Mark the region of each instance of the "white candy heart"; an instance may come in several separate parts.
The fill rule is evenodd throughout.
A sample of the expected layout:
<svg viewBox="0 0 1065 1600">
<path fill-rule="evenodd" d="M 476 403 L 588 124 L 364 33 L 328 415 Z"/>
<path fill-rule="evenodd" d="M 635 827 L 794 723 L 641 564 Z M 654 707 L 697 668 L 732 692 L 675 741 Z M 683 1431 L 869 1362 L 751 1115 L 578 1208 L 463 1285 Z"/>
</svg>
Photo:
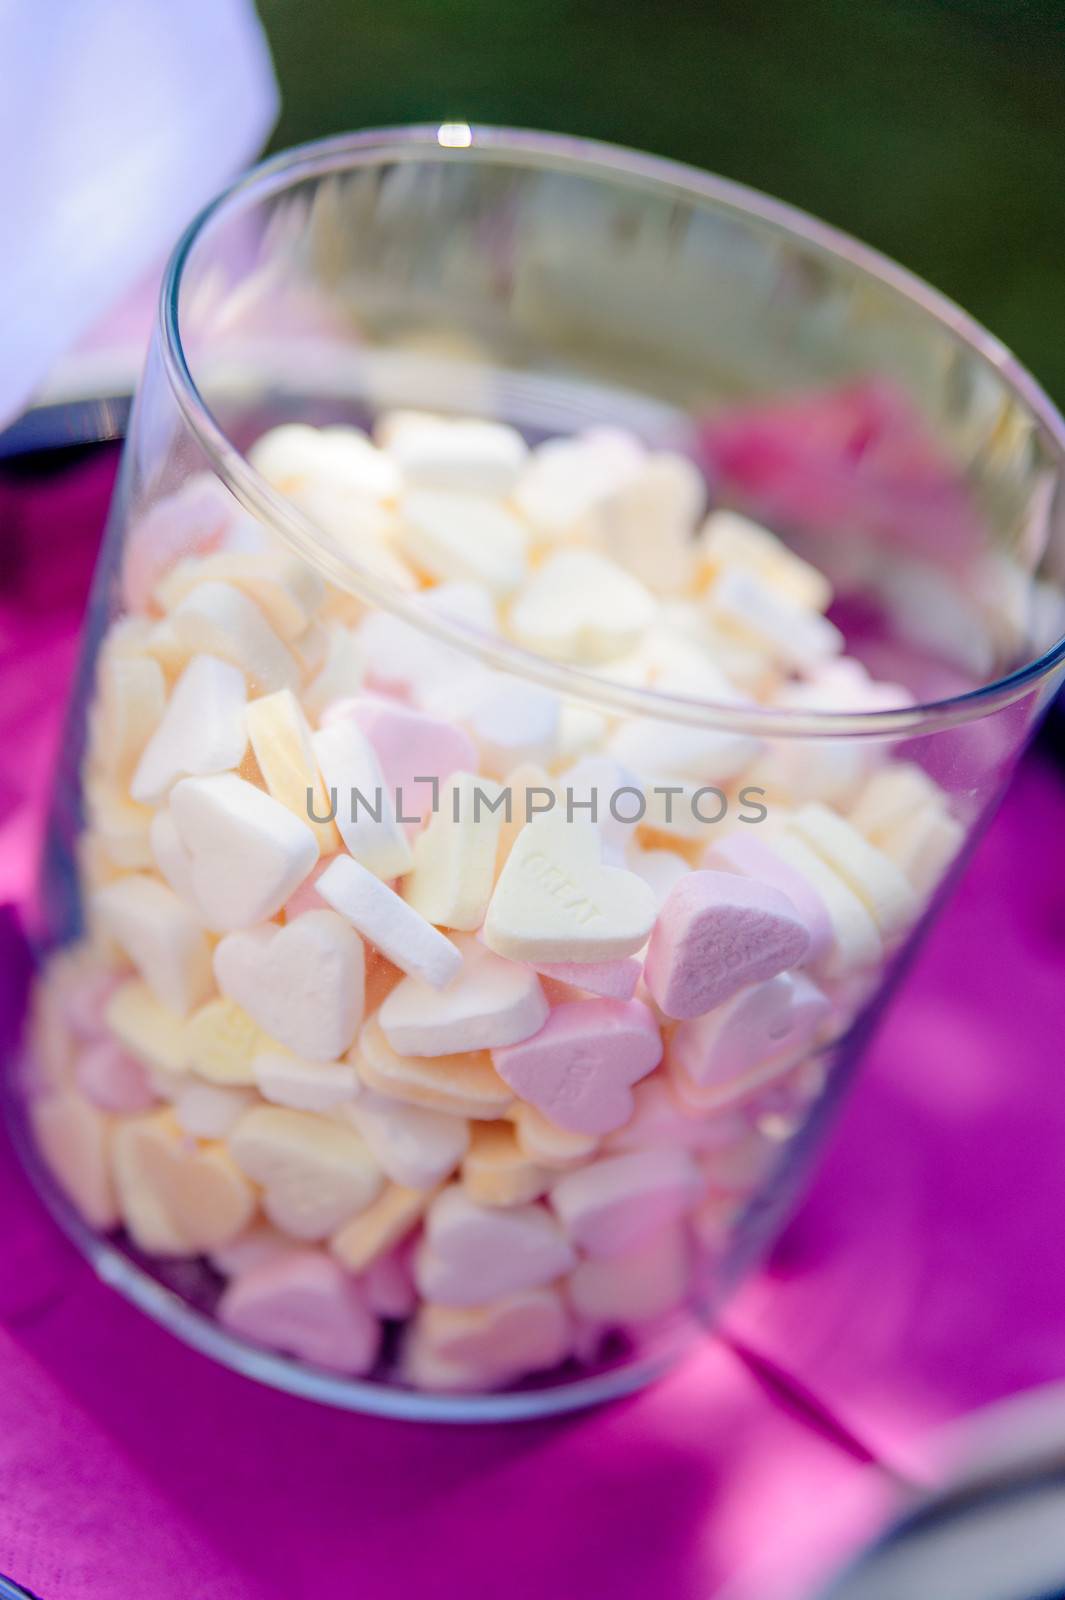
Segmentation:
<svg viewBox="0 0 1065 1600">
<path fill-rule="evenodd" d="M 260 1050 L 253 1058 L 252 1067 L 256 1085 L 264 1098 L 275 1104 L 298 1110 L 326 1113 L 352 1100 L 358 1091 L 358 1082 L 354 1067 L 345 1062 L 306 1059 L 293 1053 L 279 1050 Z"/>
<path fill-rule="evenodd" d="M 518 961 L 608 961 L 635 953 L 647 940 L 656 919 L 655 897 L 645 882 L 630 871 L 601 865 L 601 839 L 595 824 L 581 820 L 568 821 L 556 813 L 538 819 L 524 828 L 514 844 L 493 895 L 484 926 L 484 942 L 497 953 Z"/>
<path fill-rule="evenodd" d="M 416 978 L 406 978 L 385 998 L 377 1017 L 389 1044 L 400 1054 L 428 1057 L 515 1044 L 537 1033 L 547 1019 L 549 1008 L 536 974 L 528 968 L 496 956 L 474 939 L 455 937 L 463 959 L 462 969 L 445 990 L 436 990 Z"/>
<path fill-rule="evenodd" d="M 265 692 L 298 685 L 300 673 L 296 660 L 271 627 L 259 607 L 233 584 L 213 581 L 198 584 L 153 631 L 149 648 L 165 665 L 176 666 L 201 653 L 218 656 L 242 669 L 254 691 Z"/>
<path fill-rule="evenodd" d="M 319 1062 L 334 1061 L 351 1046 L 363 1018 L 365 967 L 363 942 L 348 923 L 333 910 L 306 911 L 283 928 L 265 927 L 229 934 L 219 942 L 214 953 L 214 971 L 221 992 L 238 1003 L 266 1033 L 297 1055 Z"/>
<path fill-rule="evenodd" d="M 91 902 L 97 918 L 134 963 L 161 1004 L 182 1017 L 207 998 L 211 991 L 210 956 L 206 935 L 192 911 L 170 888 L 148 875 L 129 874 L 95 892 Z"/>
<path fill-rule="evenodd" d="M 496 857 L 505 812 L 491 808 L 501 792 L 497 784 L 468 773 L 456 773 L 441 787 L 439 808 L 413 846 L 414 866 L 403 883 L 403 896 L 407 903 L 431 924 L 470 931 L 480 927 L 493 888 Z"/>
<path fill-rule="evenodd" d="M 302 1241 L 322 1240 L 370 1204 L 382 1188 L 383 1176 L 356 1130 L 320 1116 L 273 1106 L 257 1106 L 243 1117 L 230 1135 L 229 1149 L 239 1168 L 263 1187 L 263 1209 L 270 1220 L 283 1231 Z"/>
<path fill-rule="evenodd" d="M 386 879 L 410 871 L 412 856 L 407 837 L 395 814 L 394 796 L 389 793 L 378 759 L 368 739 L 351 720 L 338 719 L 323 727 L 313 736 L 312 745 L 331 803 L 335 803 L 335 823 L 344 842 L 354 858 L 379 878 Z"/>
<path fill-rule="evenodd" d="M 528 648 L 557 659 L 593 664 L 609 661 L 632 649 L 656 616 L 657 602 L 638 580 L 615 563 L 587 549 L 563 550 L 550 557 L 536 572 L 512 604 L 509 622 L 514 639 Z"/>
<path fill-rule="evenodd" d="M 311 870 L 318 858 L 318 846 L 311 830 L 262 790 L 231 773 L 215 777 L 182 779 L 171 792 L 170 808 L 182 844 L 192 858 L 192 875 L 196 898 L 210 927 L 223 931 L 245 928 L 270 918 L 279 910 Z"/>
<path fill-rule="evenodd" d="M 359 1131 L 380 1167 L 393 1182 L 409 1189 L 424 1190 L 434 1188 L 457 1168 L 469 1146 L 469 1128 L 465 1119 L 423 1107 L 405 1104 L 365 1088 L 344 1114 Z"/>
<path fill-rule="evenodd" d="M 402 413 L 393 418 L 384 444 L 389 456 L 397 462 L 405 482 L 412 487 L 439 489 L 503 498 L 509 494 L 528 454 L 528 447 L 518 430 L 501 424 L 471 419 L 445 419 L 426 414 Z"/>
<path fill-rule="evenodd" d="M 503 506 L 477 495 L 440 490 L 420 490 L 404 495 L 400 505 L 399 545 L 404 553 L 418 569 L 439 581 L 447 579 L 468 580 L 484 584 L 494 596 L 502 597 L 515 590 L 525 574 L 528 537 L 524 524 Z"/>
<path fill-rule="evenodd" d="M 394 963 L 409 974 L 418 976 L 435 988 L 443 988 L 461 968 L 461 955 L 450 941 L 364 866 L 347 856 L 338 856 L 316 881 L 317 892 Z"/>
<path fill-rule="evenodd" d="M 415 1278 L 422 1296 L 436 1304 L 460 1307 L 481 1305 L 518 1291 L 544 1286 L 570 1269 L 576 1257 L 549 1212 L 535 1204 L 503 1209 L 481 1207 L 469 1199 L 461 1187 L 452 1185 L 437 1197 L 426 1215 L 425 1238 L 415 1261 Z"/>
</svg>

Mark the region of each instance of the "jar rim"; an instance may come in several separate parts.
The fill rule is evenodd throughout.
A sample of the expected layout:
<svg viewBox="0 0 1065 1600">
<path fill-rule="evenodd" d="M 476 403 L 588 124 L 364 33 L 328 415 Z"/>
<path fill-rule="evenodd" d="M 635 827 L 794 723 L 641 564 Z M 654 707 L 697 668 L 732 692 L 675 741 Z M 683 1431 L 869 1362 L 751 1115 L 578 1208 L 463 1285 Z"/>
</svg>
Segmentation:
<svg viewBox="0 0 1065 1600">
<path fill-rule="evenodd" d="M 940 324 L 1005 382 L 1053 444 L 1065 473 L 1065 420 L 1037 381 L 1002 343 L 947 297 L 881 253 L 795 207 L 746 186 L 681 163 L 601 141 L 489 125 L 446 122 L 362 130 L 300 145 L 259 163 L 228 186 L 191 221 L 173 250 L 162 281 L 157 326 L 164 370 L 183 419 L 222 482 L 245 508 L 275 529 L 285 541 L 333 583 L 491 667 L 536 683 L 600 711 L 770 738 L 900 737 L 931 732 L 991 715 L 1031 691 L 1065 661 L 1065 636 L 1029 661 L 986 684 L 927 703 L 864 711 L 787 708 L 713 701 L 621 683 L 477 631 L 459 619 L 418 607 L 415 596 L 350 558 L 340 559 L 326 547 L 321 530 L 294 504 L 272 488 L 227 435 L 200 392 L 185 353 L 178 302 L 185 269 L 201 235 L 220 214 L 271 197 L 305 180 L 414 156 L 451 161 L 490 158 L 529 168 L 561 170 L 606 181 L 627 179 L 723 207 L 782 232 L 870 277 Z"/>
</svg>

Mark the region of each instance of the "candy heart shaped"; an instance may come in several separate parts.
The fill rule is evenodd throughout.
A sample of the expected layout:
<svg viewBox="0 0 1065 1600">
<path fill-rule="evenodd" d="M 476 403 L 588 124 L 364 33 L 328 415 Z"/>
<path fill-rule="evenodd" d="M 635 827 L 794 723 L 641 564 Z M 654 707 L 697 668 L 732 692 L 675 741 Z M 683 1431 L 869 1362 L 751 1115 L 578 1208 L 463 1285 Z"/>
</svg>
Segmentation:
<svg viewBox="0 0 1065 1600">
<path fill-rule="evenodd" d="M 654 1016 L 642 1002 L 598 999 L 558 1005 L 535 1037 L 492 1052 L 496 1070 L 520 1098 L 534 1105 L 557 1125 L 580 1134 L 603 1135 L 621 1126 L 633 1112 L 631 1086 L 652 1071 L 662 1058 L 662 1041 Z"/>
<path fill-rule="evenodd" d="M 587 1256 L 607 1258 L 624 1255 L 665 1224 L 681 1215 L 694 1201 L 702 1185 L 700 1172 L 688 1151 L 660 1149 L 607 1157 L 562 1177 L 552 1191 L 550 1203 L 574 1245 Z"/>
<path fill-rule="evenodd" d="M 347 921 L 331 909 L 306 912 L 280 929 L 269 926 L 227 935 L 218 943 L 213 956 L 214 971 L 221 992 L 238 1003 L 268 1035 L 309 1061 L 333 1062 L 352 1045 L 363 1016 L 365 965 L 363 943 Z"/>
<path fill-rule="evenodd" d="M 388 1185 L 368 1208 L 343 1226 L 330 1240 L 330 1250 L 349 1272 L 360 1274 L 390 1254 L 395 1257 L 396 1248 L 416 1227 L 430 1198 L 428 1193 L 393 1183 Z"/>
<path fill-rule="evenodd" d="M 495 952 L 515 960 L 535 962 L 607 962 L 631 955 L 645 943 L 657 915 L 654 897 L 646 883 L 628 870 L 601 865 L 601 838 L 594 823 L 549 814 L 525 826 L 514 844 L 490 902 L 483 932 L 484 942 Z"/>
<path fill-rule="evenodd" d="M 811 941 L 808 960 L 817 960 L 829 951 L 833 938 L 833 930 L 827 909 L 813 886 L 801 872 L 790 866 L 770 847 L 754 837 L 733 835 L 711 846 L 702 857 L 702 866 L 711 870 L 737 873 L 777 889 L 791 900 L 806 924 Z"/>
<path fill-rule="evenodd" d="M 637 579 L 614 562 L 589 550 L 577 548 L 558 552 L 547 559 L 521 591 L 511 608 L 510 629 L 520 644 L 554 658 L 581 663 L 602 663 L 632 650 L 658 611 L 654 598 Z"/>
<path fill-rule="evenodd" d="M 445 1113 L 452 1117 L 493 1121 L 505 1113 L 513 1101 L 513 1094 L 495 1071 L 488 1051 L 468 1052 L 428 1058 L 399 1055 L 387 1042 L 376 1017 L 372 1017 L 362 1031 L 354 1055 L 362 1084 L 392 1100 Z"/>
<path fill-rule="evenodd" d="M 76 1057 L 75 1078 L 78 1086 L 87 1099 L 103 1110 L 124 1113 L 134 1113 L 144 1111 L 154 1104 L 156 1097 L 151 1088 L 146 1070 L 142 1063 L 122 1049 L 115 1040 L 105 1037 L 87 1045 Z"/>
<path fill-rule="evenodd" d="M 602 1324 L 641 1323 L 666 1315 L 680 1304 L 687 1293 L 690 1269 L 689 1252 L 683 1226 L 673 1223 L 658 1230 L 630 1252 L 609 1259 L 591 1259 L 580 1262 L 567 1281 L 567 1296 L 573 1308 L 582 1318 Z"/>
<path fill-rule="evenodd" d="M 356 1130 L 317 1115 L 271 1106 L 256 1106 L 235 1127 L 229 1141 L 232 1155 L 240 1169 L 264 1187 L 263 1210 L 276 1226 L 297 1239 L 312 1241 L 325 1238 L 351 1217 L 366 1209 L 381 1189 L 383 1176 Z"/>
<path fill-rule="evenodd" d="M 702 1016 L 679 1024 L 671 1041 L 671 1056 L 695 1084 L 720 1091 L 722 1105 L 762 1081 L 767 1068 L 779 1073 L 793 1060 L 796 1052 L 805 1049 L 832 1009 L 828 998 L 805 974 L 785 972 L 740 992 L 725 1004 Z M 700 1095 L 700 1104 L 709 1103 Z"/>
<path fill-rule="evenodd" d="M 200 1145 L 185 1136 L 171 1113 L 167 1110 L 122 1122 L 115 1132 L 113 1165 L 120 1206 L 127 1229 L 139 1247 L 153 1254 L 194 1254 L 222 1246 L 238 1236 L 254 1215 L 256 1204 L 254 1190 L 234 1164 L 224 1144 Z"/>
<path fill-rule="evenodd" d="M 318 858 L 318 846 L 312 831 L 287 809 L 258 788 L 231 773 L 211 777 L 182 779 L 171 792 L 170 809 L 182 843 L 192 860 L 192 880 L 197 900 L 210 927 L 229 932 L 263 922 L 276 914 L 313 867 Z"/>
<path fill-rule="evenodd" d="M 525 1204 L 540 1197 L 549 1186 L 551 1175 L 548 1170 L 537 1166 L 520 1147 L 513 1125 L 506 1121 L 474 1124 L 471 1129 L 470 1146 L 462 1165 L 462 1182 L 470 1198 L 482 1205 L 505 1206 Z"/>
<path fill-rule="evenodd" d="M 459 1185 L 442 1190 L 427 1213 L 424 1241 L 415 1258 L 415 1279 L 420 1292 L 427 1300 L 442 1305 L 462 1307 L 480 1305 L 520 1290 L 541 1287 L 569 1270 L 575 1260 L 572 1249 L 548 1211 L 534 1204 L 504 1209 L 482 1207 L 471 1201 Z"/>
<path fill-rule="evenodd" d="M 357 1099 L 346 1110 L 345 1115 L 361 1134 L 374 1158 L 385 1173 L 394 1183 L 409 1189 L 426 1190 L 434 1188 L 455 1170 L 469 1146 L 469 1131 L 466 1119 L 424 1106 L 408 1104 L 364 1087 Z"/>
<path fill-rule="evenodd" d="M 536 974 L 526 967 L 500 958 L 472 938 L 454 938 L 463 958 L 462 969 L 445 990 L 436 990 L 417 978 L 406 977 L 388 996 L 377 1013 L 381 1028 L 392 1048 L 401 1054 L 429 1057 L 506 1046 L 535 1035 L 548 1018 L 548 1005 Z"/>
<path fill-rule="evenodd" d="M 223 1293 L 218 1308 L 218 1319 L 234 1332 L 259 1344 L 280 1350 L 324 1368 L 350 1374 L 364 1373 L 374 1364 L 380 1340 L 380 1328 L 350 1276 L 322 1252 L 294 1250 L 256 1265 L 234 1279 Z"/>
<path fill-rule="evenodd" d="M 34 1101 L 31 1112 L 34 1136 L 43 1157 L 58 1184 L 90 1225 L 105 1231 L 114 1227 L 119 1219 L 110 1162 L 110 1141 L 111 1119 L 78 1093 L 64 1091 Z"/>
<path fill-rule="evenodd" d="M 434 1366 L 452 1366 L 460 1372 L 495 1386 L 515 1374 L 547 1370 L 565 1359 L 571 1347 L 571 1322 L 561 1297 L 554 1289 L 540 1288 L 509 1296 L 487 1307 L 457 1308 L 434 1305 L 424 1307 L 416 1318 L 404 1357 L 413 1380 L 431 1359 Z"/>
<path fill-rule="evenodd" d="M 433 807 L 433 778 L 440 784 L 457 770 L 476 771 L 477 750 L 466 731 L 381 696 L 364 695 L 358 699 L 340 702 L 322 719 L 326 724 L 338 716 L 348 716 L 372 744 L 390 794 L 397 797 L 397 813 L 403 818 L 425 819 Z"/>
<path fill-rule="evenodd" d="M 683 1019 L 699 1016 L 721 1004 L 739 990 L 800 963 L 809 954 L 810 935 L 794 904 L 776 889 L 731 873 L 696 871 L 687 875 L 670 893 L 659 916 L 645 962 L 645 980 L 657 1004 L 667 1016 Z"/>
<path fill-rule="evenodd" d="M 231 663 L 209 655 L 194 656 L 176 682 L 160 722 L 145 747 L 130 782 L 130 797 L 139 802 L 156 803 L 181 776 L 216 774 L 239 766 L 247 746 L 245 681 L 243 672 Z"/>
</svg>

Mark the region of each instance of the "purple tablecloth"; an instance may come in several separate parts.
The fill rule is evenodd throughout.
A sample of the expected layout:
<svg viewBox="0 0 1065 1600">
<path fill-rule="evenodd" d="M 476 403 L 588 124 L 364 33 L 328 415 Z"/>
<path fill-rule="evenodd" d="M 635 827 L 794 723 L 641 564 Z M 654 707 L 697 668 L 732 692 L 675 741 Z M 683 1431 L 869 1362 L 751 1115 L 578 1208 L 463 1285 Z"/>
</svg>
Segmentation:
<svg viewBox="0 0 1065 1600">
<path fill-rule="evenodd" d="M 427 1595 L 570 1599 L 592 1595 L 759 1600 L 798 1593 L 801 1579 L 874 1524 L 902 1476 L 927 1475 L 935 1428 L 985 1401 L 1065 1372 L 1065 1287 L 1056 1222 L 1065 1201 L 1065 1096 L 1060 1089 L 1065 937 L 1058 831 L 1065 820 L 1065 780 L 1055 767 L 1031 758 L 869 1055 L 864 1076 L 837 1128 L 813 1191 L 766 1270 L 733 1307 L 724 1333 L 656 1389 L 608 1409 L 550 1423 L 484 1430 L 435 1429 L 341 1415 L 256 1387 L 183 1348 L 104 1288 L 58 1235 L 6 1152 L 0 1163 L 0 1567 L 50 1600 L 93 1600 L 114 1593 L 152 1600 L 244 1600 L 357 1592 L 373 1600 Z M 0 481 L 0 900 L 26 893 L 76 627 L 112 467 L 108 459 L 62 481 Z M 14 921 L 0 921 L 0 957 L 9 1027 L 26 963 Z"/>
</svg>

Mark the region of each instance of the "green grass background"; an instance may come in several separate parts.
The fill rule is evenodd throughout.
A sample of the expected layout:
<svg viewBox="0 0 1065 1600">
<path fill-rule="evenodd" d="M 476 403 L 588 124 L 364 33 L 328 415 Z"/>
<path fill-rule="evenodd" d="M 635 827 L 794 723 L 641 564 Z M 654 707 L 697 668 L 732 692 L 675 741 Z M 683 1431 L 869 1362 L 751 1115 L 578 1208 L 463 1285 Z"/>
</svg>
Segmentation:
<svg viewBox="0 0 1065 1600">
<path fill-rule="evenodd" d="M 282 85 L 283 109 L 272 149 L 348 128 L 447 118 L 506 123 L 605 138 L 695 163 L 798 204 L 886 251 L 965 305 L 1025 360 L 1062 404 L 1065 394 L 1065 0 L 706 0 L 702 5 L 650 0 L 625 5 L 599 0 L 258 0 Z"/>
</svg>

